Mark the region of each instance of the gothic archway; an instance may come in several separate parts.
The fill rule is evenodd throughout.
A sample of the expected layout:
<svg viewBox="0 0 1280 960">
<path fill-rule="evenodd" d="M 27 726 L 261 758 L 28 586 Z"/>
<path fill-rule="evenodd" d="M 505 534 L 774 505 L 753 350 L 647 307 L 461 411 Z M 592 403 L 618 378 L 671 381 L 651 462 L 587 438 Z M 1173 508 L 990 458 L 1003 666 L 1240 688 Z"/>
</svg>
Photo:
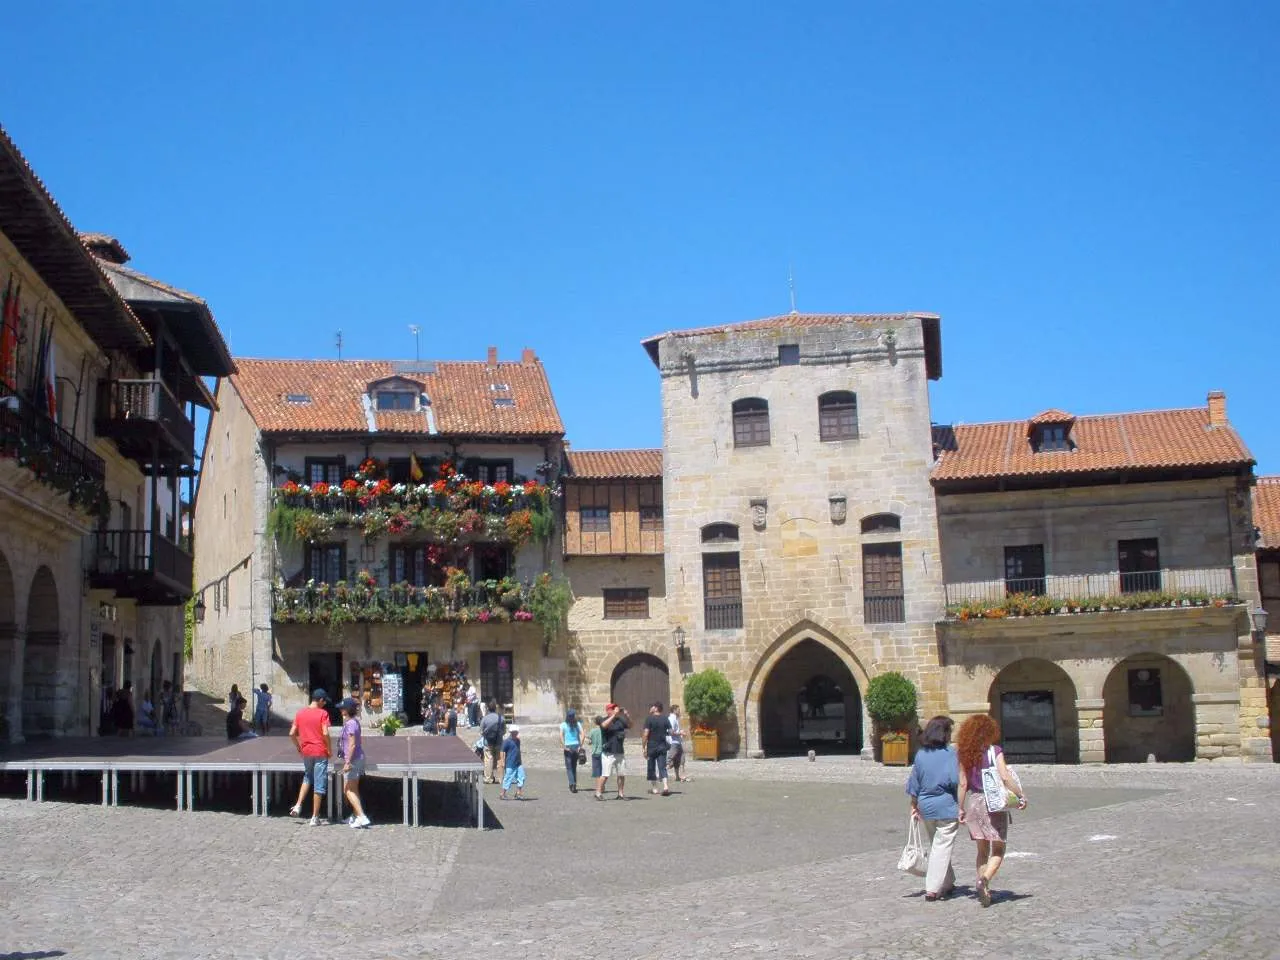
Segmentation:
<svg viewBox="0 0 1280 960">
<path fill-rule="evenodd" d="M 761 749 L 768 755 L 792 754 L 809 750 L 859 752 L 863 744 L 861 695 L 851 671 L 838 655 L 827 646 L 811 638 L 805 638 L 793 646 L 773 665 L 763 683 L 759 703 Z"/>
</svg>

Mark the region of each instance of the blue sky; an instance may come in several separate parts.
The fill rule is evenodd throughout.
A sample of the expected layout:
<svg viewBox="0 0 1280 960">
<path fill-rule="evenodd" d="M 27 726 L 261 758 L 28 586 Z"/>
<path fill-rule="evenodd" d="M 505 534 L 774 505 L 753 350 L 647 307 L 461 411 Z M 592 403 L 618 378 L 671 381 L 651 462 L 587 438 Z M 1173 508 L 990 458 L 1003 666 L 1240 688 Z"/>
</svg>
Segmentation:
<svg viewBox="0 0 1280 960">
<path fill-rule="evenodd" d="M 1228 391 L 1229 413 L 1266 472 L 1280 471 L 1269 369 L 1280 343 L 1272 316 L 1280 296 L 1279 4 L 1178 2 L 605 4 L 599 3 L 85 3 L 56 0 L 6 11 L 0 118 L 79 229 L 116 234 L 143 270 L 206 296 L 237 356 L 334 356 L 334 332 L 343 329 L 345 357 L 413 357 L 409 324 L 421 324 L 424 358 L 482 359 L 491 343 L 508 359 L 531 345 L 545 361 L 571 439 L 578 448 L 660 445 L 659 381 L 638 340 L 659 331 L 786 313 L 791 263 L 801 311 L 935 311 L 943 316 L 944 376 L 931 393 L 935 421 L 1023 418 L 1051 406 L 1081 413 L 1201 405 L 1209 388 Z"/>
</svg>

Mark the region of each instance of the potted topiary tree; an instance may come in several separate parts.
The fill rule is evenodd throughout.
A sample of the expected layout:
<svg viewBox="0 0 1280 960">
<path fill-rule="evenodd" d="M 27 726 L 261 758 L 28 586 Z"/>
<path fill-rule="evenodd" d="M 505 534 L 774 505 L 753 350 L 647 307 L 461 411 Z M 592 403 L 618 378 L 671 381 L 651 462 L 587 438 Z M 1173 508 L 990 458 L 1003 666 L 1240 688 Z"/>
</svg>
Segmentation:
<svg viewBox="0 0 1280 960">
<path fill-rule="evenodd" d="M 882 763 L 886 765 L 906 765 L 909 758 L 910 737 L 908 725 L 916 710 L 917 692 L 913 683 L 899 672 L 894 671 L 878 675 L 869 681 L 865 698 L 867 713 L 875 722 L 881 743 Z"/>
<path fill-rule="evenodd" d="M 733 689 L 724 674 L 712 667 L 688 676 L 684 685 L 684 702 L 686 711 L 693 724 L 692 735 L 694 759 L 718 760 L 719 755 L 718 732 L 717 726 L 732 709 L 734 701 Z"/>
</svg>

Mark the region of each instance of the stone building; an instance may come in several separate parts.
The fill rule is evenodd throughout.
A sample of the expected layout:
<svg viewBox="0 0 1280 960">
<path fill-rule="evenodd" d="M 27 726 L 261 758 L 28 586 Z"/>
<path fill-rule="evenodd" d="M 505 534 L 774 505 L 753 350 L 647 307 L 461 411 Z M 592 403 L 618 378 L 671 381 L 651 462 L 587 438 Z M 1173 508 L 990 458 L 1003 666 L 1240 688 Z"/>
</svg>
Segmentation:
<svg viewBox="0 0 1280 960">
<path fill-rule="evenodd" d="M 941 375 L 940 319 L 932 314 L 850 315 L 791 315 L 724 326 L 671 332 L 651 338 L 643 344 L 660 372 L 663 416 L 663 499 L 665 604 L 669 627 L 683 631 L 682 673 L 711 666 L 724 671 L 737 692 L 736 729 L 721 733 L 728 751 L 753 755 L 797 749 L 804 738 L 829 738 L 857 751 L 873 746 L 861 694 L 871 676 L 897 669 L 916 681 L 925 713 L 947 703 L 936 651 L 936 626 L 944 612 L 937 520 L 928 474 L 933 461 L 927 381 Z"/>
<path fill-rule="evenodd" d="M 122 266 L 128 258 L 119 242 L 99 235 L 79 236 L 9 138 L 0 131 L 0 282 L 5 290 L 4 334 L 0 338 L 0 709 L 9 739 L 97 731 L 104 697 L 129 682 L 137 695 L 168 680 L 182 686 L 183 605 L 191 594 L 191 553 L 182 531 L 182 482 L 193 477 L 194 409 L 211 403 L 199 377 L 230 374 L 230 358 L 205 303 Z"/>
<path fill-rule="evenodd" d="M 666 605 L 664 516 L 661 449 L 599 451 L 567 451 L 564 480 L 564 568 L 575 598 L 568 619 L 576 683 L 572 704 L 596 711 L 610 699 L 623 704 L 638 721 L 653 701 L 671 702 L 673 693 L 678 694 L 681 663 L 673 640 Z"/>
<path fill-rule="evenodd" d="M 1270 746 L 1257 722 L 1266 711 L 1252 645 L 1250 611 L 1258 604 L 1250 500 L 1253 457 L 1227 420 L 1225 396 L 1210 392 L 1206 407 L 1078 418 L 1053 409 L 1028 420 L 937 428 L 938 463 L 933 470 L 947 607 L 939 628 L 939 649 L 952 716 L 990 711 L 1003 725 L 1005 749 L 1014 760 L 1048 762 L 1133 762 L 1269 756 Z"/>
<path fill-rule="evenodd" d="M 218 385 L 219 410 L 209 429 L 196 519 L 198 587 L 205 596 L 205 619 L 197 628 L 193 670 L 207 690 L 269 683 L 282 716 L 303 705 L 315 687 L 360 698 L 371 722 L 398 708 L 418 720 L 422 682 L 462 663 L 483 697 L 494 698 L 527 719 L 553 719 L 565 698 L 569 671 L 561 638 L 548 637 L 534 615 L 561 585 L 556 523 L 563 428 L 543 367 L 529 349 L 519 361 L 500 361 L 492 347 L 485 362 L 438 362 L 238 360 L 239 373 Z"/>
<path fill-rule="evenodd" d="M 1273 758 L 1280 763 L 1280 476 L 1258 477 L 1253 498 L 1255 533 L 1257 544 L 1257 564 L 1261 604 L 1267 615 L 1264 629 L 1255 635 L 1254 657 L 1262 662 L 1254 666 L 1261 683 L 1253 684 L 1255 691 L 1244 691 L 1242 695 L 1265 693 L 1267 708 L 1267 725 L 1271 741 Z"/>
</svg>

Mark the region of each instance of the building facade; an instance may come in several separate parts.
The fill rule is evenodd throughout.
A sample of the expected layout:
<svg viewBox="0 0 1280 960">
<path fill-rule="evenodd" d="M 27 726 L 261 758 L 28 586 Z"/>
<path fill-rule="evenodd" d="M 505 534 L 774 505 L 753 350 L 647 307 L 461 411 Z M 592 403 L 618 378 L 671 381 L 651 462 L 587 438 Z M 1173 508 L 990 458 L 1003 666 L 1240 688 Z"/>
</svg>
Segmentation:
<svg viewBox="0 0 1280 960">
<path fill-rule="evenodd" d="M 154 292 L 163 286 L 122 266 L 128 257 L 116 241 L 97 235 L 78 236 L 12 142 L 0 131 L 0 280 L 6 291 L 0 347 L 0 693 L 6 736 L 14 742 L 30 737 L 87 734 L 97 730 L 105 701 L 118 687 L 131 683 L 137 700 L 166 681 L 182 686 L 183 605 L 191 595 L 191 551 L 182 533 L 182 484 L 194 474 L 194 409 L 210 402 L 199 377 L 228 375 L 231 361 L 205 304 L 189 295 L 180 320 L 147 291 L 124 282 L 125 272 Z"/>
<path fill-rule="evenodd" d="M 1257 565 L 1261 605 L 1267 615 L 1264 627 L 1256 632 L 1253 653 L 1257 681 L 1242 696 L 1266 699 L 1266 724 L 1259 716 L 1253 736 L 1269 735 L 1274 759 L 1280 762 L 1280 476 L 1258 477 L 1253 498 L 1255 533 L 1257 544 Z"/>
<path fill-rule="evenodd" d="M 551 720 L 565 699 L 569 673 L 563 638 L 554 633 L 568 598 L 553 540 L 558 535 L 559 477 L 564 431 L 541 364 L 530 350 L 517 362 L 500 362 L 492 348 L 486 362 L 238 361 L 239 373 L 219 385 L 219 412 L 209 432 L 195 529 L 202 544 L 196 581 L 205 598 L 205 620 L 197 626 L 193 671 L 209 691 L 269 684 L 281 715 L 306 704 L 312 688 L 359 698 L 370 723 L 397 711 L 420 720 L 420 693 L 427 680 L 465 675 L 515 715 Z"/>
</svg>

